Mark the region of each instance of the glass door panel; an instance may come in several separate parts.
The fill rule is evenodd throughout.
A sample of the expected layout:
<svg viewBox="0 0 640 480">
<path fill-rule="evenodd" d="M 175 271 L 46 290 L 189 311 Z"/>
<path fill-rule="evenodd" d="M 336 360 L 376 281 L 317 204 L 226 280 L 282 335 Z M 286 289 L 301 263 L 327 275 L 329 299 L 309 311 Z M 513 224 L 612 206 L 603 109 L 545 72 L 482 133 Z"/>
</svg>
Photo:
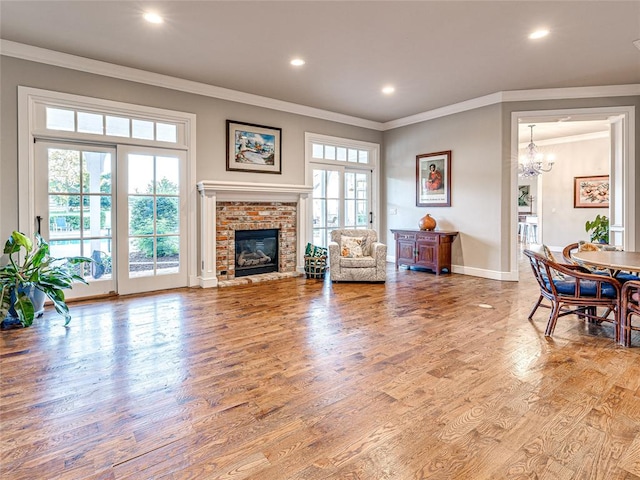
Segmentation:
<svg viewBox="0 0 640 480">
<path fill-rule="evenodd" d="M 112 185 L 112 173 L 114 168 L 115 150 L 108 148 L 38 141 L 36 151 L 36 168 L 47 175 L 39 175 L 36 181 L 36 211 L 45 221 L 41 222 L 41 234 L 49 243 L 52 257 L 83 256 L 91 258 L 94 262 L 85 265 L 80 273 L 90 285 L 76 284 L 72 289 L 64 292 L 67 299 L 104 294 L 115 291 L 115 279 L 113 271 L 114 260 L 112 223 L 114 191 Z"/>
<path fill-rule="evenodd" d="M 330 232 L 337 228 L 352 228 L 361 229 L 370 228 L 371 206 L 371 171 L 355 170 L 338 167 L 330 167 L 322 168 L 316 167 L 313 171 L 313 244 L 323 246 L 327 246 L 330 239 Z"/>
<path fill-rule="evenodd" d="M 119 279 L 119 288 L 121 293 L 131 293 L 177 287 L 186 285 L 186 261 L 181 254 L 186 248 L 186 240 L 183 230 L 186 223 L 183 207 L 185 192 L 185 156 L 183 152 L 147 148 L 119 147 L 120 174 L 119 181 L 126 186 L 123 193 L 119 195 L 118 227 L 127 232 L 127 238 L 119 241 L 126 263 L 123 267 Z"/>
</svg>

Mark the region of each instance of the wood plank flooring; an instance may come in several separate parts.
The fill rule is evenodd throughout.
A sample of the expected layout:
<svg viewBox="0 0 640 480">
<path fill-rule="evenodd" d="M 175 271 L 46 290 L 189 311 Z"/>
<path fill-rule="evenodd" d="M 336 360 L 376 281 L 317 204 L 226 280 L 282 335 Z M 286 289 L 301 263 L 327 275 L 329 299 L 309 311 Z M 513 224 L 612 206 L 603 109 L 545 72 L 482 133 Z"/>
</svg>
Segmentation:
<svg viewBox="0 0 640 480">
<path fill-rule="evenodd" d="M 395 269 L 390 264 L 387 284 L 332 283 L 298 278 L 225 289 L 182 289 L 153 294 L 71 304 L 72 322 L 64 329 L 62 318 L 49 311 L 29 329 L 0 332 L 1 404 L 0 466 L 2 479 L 254 479 L 258 480 L 383 479 L 640 479 L 640 337 L 633 338 L 634 348 L 626 349 L 614 345 L 612 327 L 588 325 L 573 316 L 560 318 L 553 340 L 543 337 L 548 311 L 540 308 L 532 323 L 526 318 L 538 292 L 525 265 L 520 283 L 500 282 L 459 275 L 443 275 Z"/>
</svg>

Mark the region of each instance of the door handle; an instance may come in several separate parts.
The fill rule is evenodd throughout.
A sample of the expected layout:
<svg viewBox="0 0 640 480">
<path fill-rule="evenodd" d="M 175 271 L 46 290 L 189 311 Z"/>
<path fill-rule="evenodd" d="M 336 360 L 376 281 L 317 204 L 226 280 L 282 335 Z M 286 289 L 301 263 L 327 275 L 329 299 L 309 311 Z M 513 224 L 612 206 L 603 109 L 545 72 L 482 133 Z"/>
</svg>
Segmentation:
<svg viewBox="0 0 640 480">
<path fill-rule="evenodd" d="M 41 235 L 41 226 L 42 216 L 38 216 L 40 215 L 36 216 L 37 224 L 37 231 L 38 235 Z"/>
</svg>

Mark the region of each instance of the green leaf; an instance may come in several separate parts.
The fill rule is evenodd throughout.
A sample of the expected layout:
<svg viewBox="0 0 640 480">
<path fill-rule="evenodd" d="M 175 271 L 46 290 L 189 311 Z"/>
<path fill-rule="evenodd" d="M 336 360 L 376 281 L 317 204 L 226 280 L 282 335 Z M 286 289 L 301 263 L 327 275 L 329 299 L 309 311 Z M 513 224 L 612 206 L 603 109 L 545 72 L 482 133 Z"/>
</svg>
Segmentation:
<svg viewBox="0 0 640 480">
<path fill-rule="evenodd" d="M 25 293 L 19 293 L 13 306 L 23 326 L 27 327 L 32 325 L 35 315 L 34 307 L 31 301 Z"/>
</svg>

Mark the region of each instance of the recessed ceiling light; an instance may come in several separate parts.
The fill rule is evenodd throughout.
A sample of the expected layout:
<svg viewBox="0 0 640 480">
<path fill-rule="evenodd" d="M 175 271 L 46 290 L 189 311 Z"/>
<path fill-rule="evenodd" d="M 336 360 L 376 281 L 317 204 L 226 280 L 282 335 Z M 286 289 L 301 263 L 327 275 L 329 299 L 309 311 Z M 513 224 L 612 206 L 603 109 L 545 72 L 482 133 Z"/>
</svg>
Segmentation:
<svg viewBox="0 0 640 480">
<path fill-rule="evenodd" d="M 395 87 L 391 86 L 386 86 L 382 88 L 382 93 L 389 95 L 395 92 Z"/>
<path fill-rule="evenodd" d="M 535 31 L 529 35 L 529 39 L 539 39 L 545 37 L 550 33 L 548 29 L 541 29 Z"/>
<path fill-rule="evenodd" d="M 301 66 L 305 64 L 305 62 L 303 59 L 299 58 L 296 58 L 291 60 L 290 64 L 294 66 Z"/>
<path fill-rule="evenodd" d="M 150 23 L 159 24 L 163 23 L 163 19 L 159 14 L 152 12 L 148 12 L 143 15 L 143 17 L 146 21 Z"/>
</svg>

